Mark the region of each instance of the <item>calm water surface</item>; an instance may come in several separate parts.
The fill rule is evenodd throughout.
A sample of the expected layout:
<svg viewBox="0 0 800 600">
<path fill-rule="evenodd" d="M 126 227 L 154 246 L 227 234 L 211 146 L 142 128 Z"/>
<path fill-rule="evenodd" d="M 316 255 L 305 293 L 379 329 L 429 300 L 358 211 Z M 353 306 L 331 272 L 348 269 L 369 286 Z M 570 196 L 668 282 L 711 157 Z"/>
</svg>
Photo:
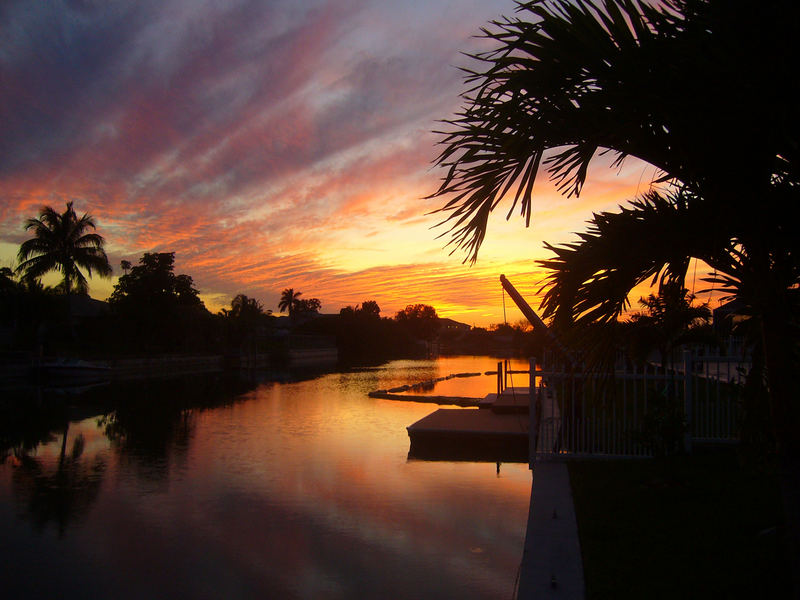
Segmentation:
<svg viewBox="0 0 800 600">
<path fill-rule="evenodd" d="M 495 464 L 409 461 L 407 426 L 436 409 L 434 405 L 369 399 L 367 392 L 459 373 L 494 369 L 496 358 L 457 357 L 426 361 L 396 361 L 380 367 L 321 376 L 303 381 L 236 385 L 213 378 L 172 383 L 138 382 L 95 390 L 75 401 L 64 418 L 44 433 L 28 433 L 27 450 L 0 448 L 1 596 L 71 598 L 510 598 L 522 554 L 531 480 L 526 464 L 503 464 L 498 476 Z M 494 377 L 444 381 L 432 393 L 481 396 L 495 389 Z"/>
</svg>

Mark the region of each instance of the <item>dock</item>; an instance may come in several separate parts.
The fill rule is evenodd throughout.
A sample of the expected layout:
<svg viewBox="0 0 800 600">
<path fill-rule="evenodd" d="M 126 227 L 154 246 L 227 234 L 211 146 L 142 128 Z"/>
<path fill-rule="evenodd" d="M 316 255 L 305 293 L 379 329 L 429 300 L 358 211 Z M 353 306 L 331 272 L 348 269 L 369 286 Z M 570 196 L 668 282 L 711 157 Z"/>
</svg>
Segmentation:
<svg viewBox="0 0 800 600">
<path fill-rule="evenodd" d="M 477 405 L 482 408 L 487 408 L 497 414 L 528 414 L 530 402 L 530 387 L 515 387 L 513 388 L 506 388 L 499 396 L 494 393 L 490 393 Z"/>
<path fill-rule="evenodd" d="M 538 429 L 530 437 L 530 389 L 517 387 L 504 390 L 501 394 L 490 394 L 480 401 L 478 409 L 440 409 L 407 427 L 411 443 L 409 457 L 427 460 L 463 460 L 505 462 L 529 462 L 533 473 L 528 521 L 516 595 L 517 599 L 550 598 L 557 600 L 582 600 L 586 594 L 576 519 L 566 462 L 557 459 L 555 451 L 558 435 L 552 424 L 558 421 L 558 407 L 555 402 L 541 402 L 541 414 L 537 414 Z M 544 390 L 546 397 L 553 393 L 549 390 Z"/>
<path fill-rule="evenodd" d="M 529 388 L 508 388 L 499 395 L 491 393 L 478 403 L 479 409 L 439 409 L 411 425 L 407 429 L 411 444 L 408 458 L 427 460 L 463 460 L 495 462 L 529 462 Z"/>
</svg>

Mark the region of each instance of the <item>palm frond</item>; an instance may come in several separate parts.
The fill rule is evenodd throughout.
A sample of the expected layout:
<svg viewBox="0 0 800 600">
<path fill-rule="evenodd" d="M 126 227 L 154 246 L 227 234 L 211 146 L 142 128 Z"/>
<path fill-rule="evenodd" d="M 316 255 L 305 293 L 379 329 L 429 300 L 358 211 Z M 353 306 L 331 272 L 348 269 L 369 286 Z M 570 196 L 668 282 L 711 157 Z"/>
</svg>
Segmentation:
<svg viewBox="0 0 800 600">
<path fill-rule="evenodd" d="M 795 161 L 798 142 L 794 103 L 783 82 L 797 69 L 779 46 L 797 28 L 798 8 L 789 2 L 752 4 L 735 8 L 721 0 L 579 0 L 541 0 L 519 4 L 520 17 L 499 19 L 481 31 L 494 48 L 470 55 L 478 67 L 466 70 L 463 108 L 439 131 L 441 151 L 435 162 L 445 173 L 436 192 L 427 198 L 443 198 L 441 226 L 450 237 L 449 245 L 465 251 L 467 260 L 476 261 L 491 211 L 508 201 L 507 219 L 516 212 L 530 222 L 535 182 L 542 169 L 564 195 L 580 195 L 591 163 L 602 152 L 612 152 L 618 162 L 631 155 L 658 168 L 662 181 L 677 181 L 708 200 L 741 209 L 777 180 L 800 183 Z M 743 114 L 758 110 L 758 118 L 742 119 Z M 786 18 L 773 18 L 783 10 Z"/>
<path fill-rule="evenodd" d="M 569 196 L 579 194 L 586 179 L 589 164 L 599 149 L 609 148 L 623 156 L 631 151 L 630 128 L 622 135 L 619 125 L 622 109 L 617 101 L 631 77 L 646 74 L 641 50 L 677 28 L 677 19 L 668 19 L 666 9 L 656 10 L 628 0 L 610 0 L 599 7 L 593 3 L 557 1 L 547 3 L 533 2 L 521 4 L 518 11 L 528 13 L 528 22 L 518 18 L 496 21 L 482 33 L 497 44 L 494 49 L 470 56 L 486 68 L 482 71 L 467 71 L 468 92 L 463 95 L 466 105 L 449 123 L 451 131 L 441 133 L 443 149 L 435 162 L 448 170 L 438 190 L 431 197 L 451 197 L 438 212 L 450 213 L 440 224 L 448 224 L 454 246 L 466 250 L 472 262 L 477 258 L 489 214 L 510 191 L 514 191 L 508 216 L 517 208 L 530 223 L 534 183 L 543 164 L 560 191 Z M 624 106 L 627 121 L 635 118 Z"/>
<path fill-rule="evenodd" d="M 676 191 L 666 196 L 654 191 L 622 208 L 617 213 L 603 212 L 594 215 L 586 232 L 578 234 L 578 241 L 557 246 L 546 244 L 546 248 L 555 254 L 551 259 L 536 261 L 550 272 L 542 289 L 546 291 L 542 303 L 544 318 L 553 317 L 558 324 L 608 323 L 617 319 L 629 306 L 628 295 L 635 286 L 648 280 L 661 283 L 675 282 L 682 286 L 691 257 L 711 261 L 719 252 L 721 238 L 708 229 L 711 219 L 709 203 L 690 195 L 685 191 Z"/>
</svg>

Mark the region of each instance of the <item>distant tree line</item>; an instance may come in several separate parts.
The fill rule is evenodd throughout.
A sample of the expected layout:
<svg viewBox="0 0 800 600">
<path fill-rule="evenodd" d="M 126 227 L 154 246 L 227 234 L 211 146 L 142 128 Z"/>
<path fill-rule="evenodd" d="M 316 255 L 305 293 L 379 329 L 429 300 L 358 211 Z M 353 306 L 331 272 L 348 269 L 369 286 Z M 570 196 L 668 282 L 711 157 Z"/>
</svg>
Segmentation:
<svg viewBox="0 0 800 600">
<path fill-rule="evenodd" d="M 27 220 L 24 228 L 34 234 L 20 246 L 17 269 L 0 268 L 0 341 L 5 348 L 49 355 L 77 355 L 96 357 L 184 352 L 272 353 L 286 347 L 287 335 L 325 335 L 336 340 L 343 360 L 356 362 L 426 354 L 437 337 L 441 324 L 433 306 L 412 303 L 392 318 L 381 317 L 378 302 L 371 300 L 342 309 L 338 315 L 320 315 L 322 302 L 290 287 L 283 290 L 277 307 L 288 314 L 288 322 L 280 321 L 256 299 L 243 294 L 235 295 L 229 307 L 214 315 L 205 308 L 191 275 L 175 273 L 175 252 L 144 253 L 136 265 L 123 259 L 119 278 L 106 304 L 89 298 L 87 276 L 97 274 L 106 278 L 113 273 L 92 215 L 77 215 L 71 201 L 61 213 L 50 207 L 43 207 L 38 217 Z M 42 285 L 42 277 L 51 271 L 61 274 L 63 280 L 53 288 Z"/>
<path fill-rule="evenodd" d="M 289 287 L 282 290 L 277 308 L 289 316 L 281 322 L 256 299 L 240 293 L 216 315 L 207 311 L 191 276 L 175 273 L 175 252 L 144 253 L 136 265 L 121 260 L 122 273 L 106 305 L 88 298 L 86 278 L 80 269 L 106 276 L 112 272 L 91 215 L 77 216 L 70 202 L 62 214 L 45 206 L 37 219 L 29 219 L 25 227 L 35 235 L 20 246 L 18 269 L 0 268 L 1 330 L 6 348 L 55 354 L 74 353 L 101 356 L 144 353 L 205 352 L 233 354 L 278 354 L 285 349 L 288 335 L 323 335 L 335 340 L 342 360 L 353 363 L 374 362 L 391 358 L 424 355 L 432 351 L 470 354 L 511 353 L 530 356 L 543 356 L 543 338 L 526 323 L 492 325 L 489 329 L 466 326 L 440 317 L 433 306 L 422 303 L 410 304 L 390 317 L 383 317 L 375 299 L 341 309 L 338 315 L 320 315 L 321 301 Z M 708 305 L 693 305 L 694 297 L 681 286 L 674 283 L 639 301 L 643 311 L 622 322 L 605 325 L 597 333 L 640 363 L 655 357 L 663 363 L 672 363 L 676 349 L 688 343 L 713 343 Z M 41 276 L 50 270 L 63 274 L 62 282 L 53 288 L 42 286 Z"/>
</svg>

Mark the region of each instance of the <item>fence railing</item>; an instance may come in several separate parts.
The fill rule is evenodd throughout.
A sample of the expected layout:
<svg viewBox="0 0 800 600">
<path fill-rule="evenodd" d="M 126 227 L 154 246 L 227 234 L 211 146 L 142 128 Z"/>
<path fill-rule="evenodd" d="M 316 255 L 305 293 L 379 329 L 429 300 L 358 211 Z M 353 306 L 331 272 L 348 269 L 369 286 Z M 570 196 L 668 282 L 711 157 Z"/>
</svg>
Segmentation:
<svg viewBox="0 0 800 600">
<path fill-rule="evenodd" d="M 693 443 L 729 443 L 737 440 L 741 413 L 741 390 L 749 366 L 740 359 L 720 356 L 695 358 L 687 351 L 681 364 L 671 366 L 649 365 L 643 368 L 619 369 L 602 377 L 581 372 L 561 370 L 531 362 L 531 400 L 539 415 L 537 455 L 589 455 L 650 456 L 682 449 L 689 451 Z"/>
</svg>

